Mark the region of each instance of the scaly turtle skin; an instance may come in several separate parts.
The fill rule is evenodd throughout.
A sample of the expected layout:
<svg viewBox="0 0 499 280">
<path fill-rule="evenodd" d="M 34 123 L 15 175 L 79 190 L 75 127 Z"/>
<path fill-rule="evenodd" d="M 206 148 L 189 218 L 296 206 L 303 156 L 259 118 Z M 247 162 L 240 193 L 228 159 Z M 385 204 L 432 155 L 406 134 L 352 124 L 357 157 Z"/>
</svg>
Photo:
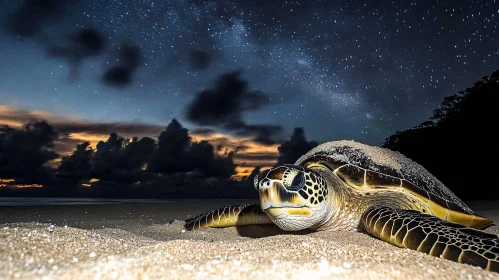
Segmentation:
<svg viewBox="0 0 499 280">
<path fill-rule="evenodd" d="M 300 157 L 294 165 L 282 165 L 262 172 L 255 177 L 254 184 L 259 193 L 260 205 L 252 204 L 228 206 L 199 215 L 186 221 L 185 228 L 189 230 L 210 227 L 222 227 L 255 224 L 274 224 L 287 231 L 307 229 L 320 231 L 329 230 L 367 231 L 371 235 L 396 246 L 410 249 L 462 263 L 478 266 L 490 271 L 499 272 L 499 237 L 479 230 L 494 225 L 493 221 L 474 212 L 436 178 L 420 165 L 396 152 L 351 141 L 336 141 L 322 144 Z"/>
</svg>

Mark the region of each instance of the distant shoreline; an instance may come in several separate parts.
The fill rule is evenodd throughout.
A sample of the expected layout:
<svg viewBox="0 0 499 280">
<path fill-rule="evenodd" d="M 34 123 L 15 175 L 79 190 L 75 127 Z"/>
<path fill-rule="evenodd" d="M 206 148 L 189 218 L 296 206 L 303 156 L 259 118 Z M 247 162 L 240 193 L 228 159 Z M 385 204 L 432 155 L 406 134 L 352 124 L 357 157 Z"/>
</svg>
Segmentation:
<svg viewBox="0 0 499 280">
<path fill-rule="evenodd" d="M 147 199 L 139 198 L 135 199 L 125 198 L 102 198 L 80 197 L 0 197 L 0 207 L 5 206 L 38 206 L 61 205 L 77 205 L 110 204 L 135 203 L 206 203 L 213 204 L 218 202 L 223 203 L 238 203 L 259 202 L 256 198 L 254 200 L 250 199 L 223 199 L 219 198 L 215 199 L 179 198 L 163 199 Z"/>
<path fill-rule="evenodd" d="M 246 201 L 253 200 L 258 201 L 257 196 L 253 199 L 249 198 L 122 198 L 118 197 L 114 198 L 98 197 L 68 197 L 60 196 L 62 197 L 52 196 L 48 197 L 28 196 L 11 196 L 7 197 L 0 197 L 0 205 L 1 207 L 3 202 L 20 201 L 64 201 L 62 200 L 71 201 L 88 201 L 89 203 L 96 202 L 123 203 L 144 203 L 148 202 L 153 203 L 163 203 L 170 202 L 174 203 L 181 202 L 197 202 L 212 201 L 210 202 L 219 201 Z M 471 200 L 469 201 L 463 200 L 465 203 L 474 205 L 485 204 L 490 204 L 495 205 L 499 208 L 499 200 Z"/>
</svg>

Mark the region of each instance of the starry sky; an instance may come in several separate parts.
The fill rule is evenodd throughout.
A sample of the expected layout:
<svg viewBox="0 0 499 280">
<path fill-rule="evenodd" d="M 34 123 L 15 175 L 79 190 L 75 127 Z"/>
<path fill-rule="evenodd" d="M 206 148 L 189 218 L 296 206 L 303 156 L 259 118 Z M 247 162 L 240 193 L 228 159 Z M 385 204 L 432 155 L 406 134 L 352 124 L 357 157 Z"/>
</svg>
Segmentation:
<svg viewBox="0 0 499 280">
<path fill-rule="evenodd" d="M 304 127 L 308 139 L 321 142 L 343 139 L 352 139 L 370 144 L 380 144 L 395 131 L 408 128 L 427 120 L 444 97 L 469 87 L 477 80 L 499 68 L 499 4 L 496 0 L 468 1 L 291 1 L 250 0 L 240 1 L 138 0 L 80 1 L 76 4 L 66 5 L 54 0 L 35 1 L 5 0 L 0 2 L 0 18 L 3 28 L 0 32 L 0 104 L 24 112 L 39 111 L 91 122 L 140 123 L 166 126 L 174 117 L 193 132 L 205 127 L 186 118 L 186 107 L 204 90 L 216 87 L 217 80 L 225 73 L 239 71 L 249 90 L 263 93 L 270 100 L 257 109 L 244 111 L 241 116 L 247 124 L 282 126 L 283 136 L 289 136 L 295 127 Z M 48 49 L 67 44 L 69 38 L 83 28 L 95 29 L 105 38 L 106 48 L 95 56 L 88 55 L 76 61 L 48 54 Z M 135 63 L 130 83 L 118 86 L 103 82 L 102 75 L 110 67 L 120 62 L 116 52 L 122 44 L 132 44 L 140 48 L 140 58 Z M 14 17 L 29 18 L 31 11 L 26 4 L 40 2 L 53 2 L 55 10 L 35 13 L 34 20 L 22 23 L 36 26 L 30 34 L 17 34 L 8 29 Z M 232 134 L 221 127 L 209 127 L 220 133 Z"/>
</svg>

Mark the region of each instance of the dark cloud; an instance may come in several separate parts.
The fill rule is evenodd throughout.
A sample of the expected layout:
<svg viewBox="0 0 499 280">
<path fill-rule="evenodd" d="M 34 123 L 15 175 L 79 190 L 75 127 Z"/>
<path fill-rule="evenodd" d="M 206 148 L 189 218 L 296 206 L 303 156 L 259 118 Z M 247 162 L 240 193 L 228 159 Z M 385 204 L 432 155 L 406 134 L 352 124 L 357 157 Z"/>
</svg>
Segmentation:
<svg viewBox="0 0 499 280">
<path fill-rule="evenodd" d="M 120 87 L 128 85 L 132 82 L 132 78 L 133 72 L 131 69 L 124 67 L 120 66 L 116 66 L 110 68 L 106 70 L 103 76 L 103 80 L 105 84 L 114 86 L 118 86 Z"/>
<path fill-rule="evenodd" d="M 278 125 L 249 125 L 241 121 L 230 121 L 223 127 L 228 130 L 233 131 L 239 136 L 254 136 L 254 141 L 261 143 L 261 144 L 270 145 L 274 144 L 279 141 L 275 136 L 281 133 L 282 127 Z"/>
<path fill-rule="evenodd" d="M 167 173 L 184 172 L 188 171 L 188 164 L 187 151 L 191 142 L 191 138 L 188 133 L 188 130 L 181 125 L 175 118 L 158 137 L 158 149 L 152 160 L 148 166 L 149 171 L 160 173 Z"/>
<path fill-rule="evenodd" d="M 241 115 L 244 111 L 256 110 L 261 108 L 269 103 L 269 99 L 264 93 L 258 92 L 249 92 L 247 82 L 240 78 L 240 72 L 233 72 L 222 75 L 217 81 L 214 89 L 205 90 L 197 94 L 196 98 L 192 102 L 187 109 L 187 116 L 190 120 L 203 125 L 215 125 L 219 123 L 226 123 L 230 121 L 240 121 Z"/>
<path fill-rule="evenodd" d="M 261 172 L 261 168 L 258 166 L 256 166 L 249 175 L 245 178 L 243 179 L 253 185 L 253 181 L 256 176 Z"/>
<path fill-rule="evenodd" d="M 198 168 L 199 169 L 204 169 L 209 166 L 215 157 L 214 148 L 208 141 L 204 140 L 203 141 L 197 142 L 192 143 L 189 149 L 189 155 L 191 163 L 190 166 L 194 169 Z"/>
<path fill-rule="evenodd" d="M 45 167 L 48 162 L 57 158 L 57 154 L 52 151 L 59 135 L 53 127 L 44 122 L 31 123 L 22 129 L 2 128 L 0 135 L 0 178 L 15 178 L 15 183 L 39 183 L 44 185 L 40 192 L 23 193 L 34 195 L 40 194 L 72 196 L 86 195 L 102 197 L 249 197 L 254 191 L 244 182 L 236 182 L 231 179 L 236 167 L 233 160 L 235 153 L 215 147 L 208 141 L 193 142 L 186 129 L 175 118 L 160 135 L 158 142 L 148 137 L 127 139 L 112 132 L 106 141 L 100 141 L 94 151 L 88 142 L 78 144 L 71 154 L 62 158 L 61 162 L 56 170 Z M 16 190 L 9 188 L 0 191 L 4 195 Z"/>
<path fill-rule="evenodd" d="M 223 156 L 216 156 L 208 166 L 207 173 L 205 174 L 209 177 L 222 178 L 230 178 L 235 172 L 236 165 L 234 163 L 233 158 L 234 152 L 230 152 Z"/>
<path fill-rule="evenodd" d="M 84 28 L 62 38 L 59 34 L 51 34 L 45 37 L 42 45 L 48 44 L 46 51 L 49 56 L 64 59 L 71 65 L 70 70 L 70 77 L 73 79 L 77 77 L 79 68 L 83 60 L 87 58 L 100 55 L 104 53 L 108 43 L 102 31 L 94 28 Z M 46 25 L 63 21 L 67 9 L 73 1 L 41 0 L 26 0 L 21 6 L 10 15 L 4 25 L 9 33 L 16 36 L 33 37 L 42 31 Z M 131 44 L 121 44 L 116 59 L 118 63 L 109 67 L 102 75 L 101 81 L 107 85 L 117 87 L 124 87 L 130 85 L 133 81 L 135 73 L 141 62 L 141 50 L 138 46 Z"/>
<path fill-rule="evenodd" d="M 90 145 L 89 141 L 76 145 L 76 150 L 68 156 L 62 158 L 61 163 L 58 169 L 58 175 L 63 177 L 82 178 L 90 177 L 90 173 L 92 169 L 91 161 L 93 157 L 94 152 Z"/>
<path fill-rule="evenodd" d="M 140 123 L 115 123 L 111 122 L 107 123 L 89 122 L 62 116 L 25 110 L 15 109 L 5 106 L 0 108 L 0 124 L 15 123 L 25 123 L 40 120 L 44 120 L 51 124 L 61 135 L 67 135 L 73 133 L 79 134 L 102 135 L 108 135 L 113 131 L 120 135 L 130 138 L 136 135 L 156 137 L 164 130 L 164 126 L 154 124 Z M 210 137 L 210 143 L 215 146 L 215 151 L 221 151 L 224 147 L 228 148 L 236 153 L 235 157 L 239 157 L 245 153 L 238 153 L 253 145 L 251 140 L 241 140 L 219 135 L 215 137 Z M 62 137 L 57 142 L 57 149 L 59 153 L 65 155 L 73 151 L 75 146 L 84 140 L 78 140 L 74 138 Z M 215 130 L 201 128 L 192 132 L 201 137 L 205 136 L 213 136 Z"/>
<path fill-rule="evenodd" d="M 204 140 L 199 142 L 193 142 L 188 152 L 188 156 L 190 164 L 190 170 L 197 169 L 201 170 L 206 177 L 228 178 L 234 174 L 236 166 L 233 161 L 233 152 L 228 152 L 225 156 L 221 156 L 215 155 L 215 148 L 207 141 Z"/>
<path fill-rule="evenodd" d="M 203 70 L 209 67 L 212 60 L 213 56 L 210 52 L 202 50 L 191 50 L 189 53 L 189 57 L 190 67 L 191 69 L 196 71 Z"/>
<path fill-rule="evenodd" d="M 58 134 L 53 127 L 45 122 L 35 122 L 26 124 L 22 129 L 14 129 L 6 126 L 0 129 L 0 178 L 29 178 L 34 183 L 38 183 L 47 177 L 48 170 L 44 165 L 48 162 L 57 158 L 58 154 L 53 151 L 54 143 L 58 137 Z"/>
<path fill-rule="evenodd" d="M 218 177 L 229 178 L 235 171 L 235 165 L 233 161 L 233 153 L 227 152 L 225 156 L 219 156 L 215 154 L 216 149 L 212 144 L 205 140 L 197 142 L 192 141 L 187 129 L 182 126 L 175 118 L 160 135 L 158 138 L 158 148 L 151 161 L 148 166 L 148 171 L 159 173 L 170 173 L 187 172 L 196 170 L 201 173 L 203 177 Z"/>
<path fill-rule="evenodd" d="M 68 40 L 61 45 L 52 46 L 48 48 L 48 53 L 50 56 L 57 57 L 67 60 L 71 67 L 71 77 L 77 77 L 77 72 L 83 59 L 90 57 L 97 56 L 103 53 L 106 47 L 106 41 L 103 35 L 98 30 L 90 28 L 84 28 L 74 34 L 68 35 Z"/>
<path fill-rule="evenodd" d="M 246 162 L 247 161 L 256 161 L 260 162 L 263 161 L 267 162 L 272 161 L 276 161 L 278 157 L 276 154 L 272 153 L 252 153 L 248 154 L 235 154 L 234 158 L 238 159 L 238 160 Z"/>
<path fill-rule="evenodd" d="M 100 141 L 97 145 L 96 150 L 91 161 L 92 165 L 91 177 L 106 181 L 126 183 L 133 183 L 138 181 L 144 177 L 142 171 L 154 154 L 156 147 L 156 143 L 152 138 L 146 137 L 140 139 L 136 138 L 129 140 L 119 136 L 115 133 L 111 133 L 107 141 Z"/>
<path fill-rule="evenodd" d="M 125 146 L 125 139 L 119 136 L 115 133 L 111 133 L 107 141 L 99 141 L 96 147 L 93 159 L 93 173 L 92 175 L 98 178 L 111 179 L 115 179 L 107 177 L 112 175 L 112 170 L 117 168 L 119 162 L 119 158 L 121 149 Z"/>
<path fill-rule="evenodd" d="M 142 170 L 149 161 L 154 154 L 156 150 L 156 143 L 154 139 L 148 137 L 144 137 L 139 140 L 136 136 L 130 141 L 126 142 L 125 148 L 119 157 L 118 167 L 130 171 L 137 171 Z"/>
<path fill-rule="evenodd" d="M 83 139 L 79 139 L 71 138 L 66 135 L 60 136 L 56 142 L 55 140 L 55 151 L 60 155 L 68 155 L 72 153 L 75 149 L 76 146 L 82 143 Z M 56 163 L 54 161 L 53 163 L 53 167 L 55 167 Z"/>
<path fill-rule="evenodd" d="M 105 49 L 106 41 L 100 32 L 94 29 L 88 28 L 84 28 L 79 32 L 72 36 L 71 37 L 72 40 L 78 48 L 81 48 L 81 52 L 85 55 L 89 56 L 101 54 L 104 49 Z"/>
<path fill-rule="evenodd" d="M 129 135 L 156 135 L 162 130 L 162 126 L 152 124 L 136 123 L 100 123 L 78 122 L 73 122 L 69 120 L 66 122 L 62 122 L 54 124 L 58 131 L 62 133 L 81 133 L 83 132 L 91 134 L 98 134 L 103 135 L 107 134 L 111 131 L 115 131 L 120 134 Z"/>
<path fill-rule="evenodd" d="M 278 155 L 271 153 L 258 155 L 251 152 L 247 158 L 244 157 L 249 153 L 241 152 L 255 144 L 250 140 L 239 140 L 218 135 L 210 138 L 210 142 L 202 141 L 194 141 L 190 136 L 188 130 L 183 128 L 175 119 L 164 132 L 164 127 L 159 125 L 139 123 L 93 123 L 67 117 L 32 111 L 14 109 L 4 105 L 0 110 L 0 123 L 24 123 L 39 120 L 44 120 L 50 123 L 61 136 L 54 142 L 59 153 L 63 155 L 69 155 L 63 159 L 64 164 L 59 168 L 59 175 L 69 177 L 81 177 L 87 173 L 84 168 L 79 168 L 80 172 L 72 171 L 71 166 L 84 166 L 81 156 L 88 159 L 89 155 L 82 150 L 81 142 L 88 141 L 87 135 L 107 135 L 113 130 L 118 138 L 122 138 L 126 149 L 132 149 L 136 141 L 141 144 L 146 139 L 150 139 L 149 143 L 155 143 L 153 139 L 145 137 L 139 140 L 132 139 L 130 144 L 125 138 L 131 138 L 135 135 L 147 135 L 151 137 L 155 137 L 160 134 L 161 150 L 150 157 L 155 160 L 148 160 L 148 171 L 156 173 L 175 173 L 177 168 L 163 168 L 169 165 L 175 166 L 184 160 L 182 169 L 186 172 L 196 169 L 202 172 L 202 176 L 211 177 L 221 176 L 227 178 L 234 174 L 234 159 L 240 161 L 249 161 L 248 166 L 254 166 L 259 164 L 272 165 Z M 112 170 L 121 169 L 131 170 L 127 167 L 118 167 L 125 162 L 137 162 L 132 159 L 123 157 L 122 153 L 128 154 L 128 150 L 120 152 L 120 160 L 116 166 L 110 165 Z M 99 153 L 106 150 L 105 147 L 110 145 L 108 140 L 99 144 Z M 210 136 L 211 131 L 204 129 L 204 135 Z M 176 150 L 184 150 L 179 155 L 175 155 Z M 175 144 L 175 140 L 183 139 L 179 144 Z M 226 167 L 218 168 L 215 163 Z M 136 167 L 141 164 L 129 163 Z M 141 154 L 149 154 L 142 150 Z M 164 160 L 169 157 L 174 160 Z M 50 164 L 55 167 L 55 161 Z M 168 156 L 173 149 L 172 156 Z"/>
<path fill-rule="evenodd" d="M 298 158 L 306 153 L 313 148 L 319 145 L 319 143 L 315 141 L 307 141 L 305 135 L 304 128 L 298 127 L 294 129 L 293 134 L 290 139 L 284 142 L 278 147 L 279 155 L 278 161 L 276 165 L 283 164 L 294 164 Z"/>
<path fill-rule="evenodd" d="M 105 84 L 112 86 L 122 87 L 130 85 L 133 80 L 133 76 L 135 72 L 139 66 L 141 62 L 141 51 L 139 47 L 134 45 L 122 45 L 119 50 L 118 59 L 117 57 L 118 64 L 109 68 L 105 71 L 103 75 L 102 80 Z"/>
<path fill-rule="evenodd" d="M 82 182 L 89 186 L 92 177 L 91 190 L 93 196 L 117 197 L 157 196 L 166 195 L 170 197 L 192 197 L 209 195 L 213 196 L 215 191 L 228 196 L 245 196 L 245 190 L 240 190 L 235 187 L 228 193 L 222 190 L 232 184 L 230 178 L 235 171 L 235 165 L 233 161 L 233 153 L 228 152 L 224 155 L 215 155 L 215 149 L 208 141 L 192 142 L 187 131 L 177 120 L 173 120 L 161 134 L 158 143 L 151 138 L 145 137 L 140 139 L 136 138 L 128 140 L 112 132 L 107 140 L 99 142 L 95 151 L 90 148 L 88 142 L 77 145 L 76 151 L 68 156 L 63 158 L 57 172 L 58 178 L 66 185 L 80 186 Z M 73 192 L 88 192 L 89 190 L 76 187 Z"/>
<path fill-rule="evenodd" d="M 146 137 L 139 139 L 135 137 L 131 140 L 125 139 L 119 136 L 115 133 L 111 133 L 107 140 L 99 142 L 95 151 L 90 148 L 88 142 L 77 145 L 77 150 L 69 156 L 63 158 L 58 169 L 57 175 L 65 179 L 72 178 L 81 181 L 84 179 L 95 178 L 110 183 L 116 183 L 125 184 L 134 183 L 143 179 L 145 175 L 142 171 L 145 166 L 155 152 L 156 144 L 152 138 Z"/>
<path fill-rule="evenodd" d="M 141 50 L 138 46 L 130 44 L 126 45 L 122 45 L 119 50 L 119 59 L 122 66 L 130 69 L 134 70 L 139 67 L 139 66 L 141 62 Z"/>
<path fill-rule="evenodd" d="M 4 26 L 8 32 L 16 36 L 29 37 L 35 36 L 41 32 L 45 26 L 59 21 L 63 19 L 66 13 L 67 8 L 71 5 L 73 1 L 55 0 L 26 0 L 21 4 L 17 10 L 10 14 Z"/>
<path fill-rule="evenodd" d="M 234 132 L 238 135 L 253 136 L 255 141 L 265 144 L 272 144 L 276 143 L 276 136 L 280 134 L 282 126 L 261 124 L 247 124 L 243 119 L 242 113 L 260 109 L 269 104 L 270 100 L 264 93 L 257 91 L 249 91 L 247 82 L 240 78 L 241 73 L 236 71 L 222 75 L 218 80 L 214 88 L 202 91 L 195 98 L 186 109 L 186 117 L 190 120 L 200 125 L 215 126 Z"/>
</svg>

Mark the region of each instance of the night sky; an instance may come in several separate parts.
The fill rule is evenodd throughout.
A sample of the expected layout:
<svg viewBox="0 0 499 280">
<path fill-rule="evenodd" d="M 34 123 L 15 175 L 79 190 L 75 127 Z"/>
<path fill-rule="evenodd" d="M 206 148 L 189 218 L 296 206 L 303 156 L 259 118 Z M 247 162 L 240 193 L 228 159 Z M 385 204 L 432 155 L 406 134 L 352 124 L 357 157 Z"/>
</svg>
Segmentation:
<svg viewBox="0 0 499 280">
<path fill-rule="evenodd" d="M 282 126 L 282 133 L 275 138 L 288 137 L 295 127 L 304 127 L 307 138 L 321 142 L 343 139 L 352 139 L 370 144 L 380 144 L 395 131 L 409 128 L 426 120 L 445 97 L 471 86 L 475 81 L 497 69 L 499 64 L 499 5 L 495 0 L 473 1 L 193 1 L 182 0 L 162 1 L 80 1 L 72 6 L 59 1 L 28 1 L 8 0 L 0 3 L 1 38 L 0 43 L 0 99 L 4 110 L 21 110 L 27 114 L 34 111 L 95 123 L 142 123 L 165 127 L 174 117 L 191 131 L 211 130 L 228 135 L 243 135 L 226 123 L 227 118 L 234 117 L 245 127 L 260 126 L 270 129 Z M 189 107 L 203 90 L 217 91 L 217 83 L 222 75 L 239 71 L 238 79 L 247 82 L 247 93 L 253 97 L 248 104 L 228 113 L 223 120 L 215 118 L 203 123 L 203 115 L 191 119 L 188 115 Z M 72 56 L 71 51 L 78 47 L 71 39 L 84 28 L 95 30 L 102 35 L 105 47 L 95 46 L 95 52 Z M 123 66 L 129 70 L 127 82 L 105 82 L 104 75 L 110 68 Z M 118 53 L 125 46 L 134 46 L 137 55 L 127 59 Z M 52 5 L 41 12 L 29 6 L 30 2 L 46 2 Z"/>
</svg>

